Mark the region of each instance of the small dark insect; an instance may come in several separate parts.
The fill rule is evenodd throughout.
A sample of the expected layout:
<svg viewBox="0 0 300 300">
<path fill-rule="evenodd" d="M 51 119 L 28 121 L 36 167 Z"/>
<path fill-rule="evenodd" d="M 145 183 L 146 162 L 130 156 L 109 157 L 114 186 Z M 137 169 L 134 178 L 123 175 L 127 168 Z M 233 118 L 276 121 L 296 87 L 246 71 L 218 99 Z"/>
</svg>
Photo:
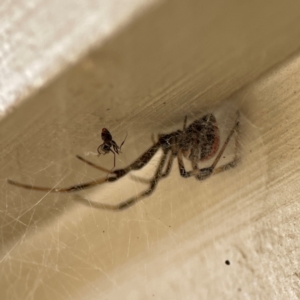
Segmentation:
<svg viewBox="0 0 300 300">
<path fill-rule="evenodd" d="M 41 187 L 21 183 L 8 179 L 8 183 L 23 188 L 33 190 L 61 193 L 74 192 L 78 191 L 108 182 L 114 182 L 126 175 L 131 171 L 140 169 L 147 165 L 161 147 L 163 153 L 154 175 L 150 181 L 146 181 L 149 186 L 149 188 L 139 194 L 132 197 L 115 205 L 102 203 L 95 204 L 94 207 L 103 209 L 116 211 L 126 209 L 152 193 L 161 179 L 169 175 L 175 156 L 179 166 L 180 175 L 185 178 L 193 176 L 200 181 L 208 178 L 211 176 L 235 167 L 239 159 L 238 151 L 239 125 L 239 112 L 237 112 L 237 119 L 220 150 L 219 149 L 220 144 L 219 131 L 216 120 L 213 114 L 208 114 L 196 120 L 186 128 L 187 117 L 184 120 L 183 130 L 179 130 L 166 134 L 159 134 L 156 142 L 137 159 L 127 167 L 111 171 L 95 164 L 77 155 L 76 157 L 85 163 L 97 169 L 108 173 L 108 177 L 96 179 L 89 182 L 81 183 L 68 187 L 62 188 L 52 187 Z M 236 133 L 235 154 L 232 161 L 223 165 L 216 167 L 234 133 Z M 216 156 L 210 167 L 199 168 L 198 163 Z M 192 171 L 186 171 L 183 160 L 183 157 L 191 161 Z M 104 140 L 103 148 L 109 152 L 109 148 L 105 148 L 106 144 Z"/>
<path fill-rule="evenodd" d="M 116 162 L 116 154 L 117 154 L 121 153 L 121 149 L 126 140 L 127 136 L 127 133 L 124 140 L 119 147 L 116 142 L 112 139 L 112 136 L 108 130 L 109 129 L 103 128 L 102 130 L 101 137 L 103 141 L 103 142 L 97 149 L 97 151 L 99 155 L 103 154 L 104 155 L 110 152 L 112 152 L 114 155 L 114 164 L 113 169 L 115 168 Z M 100 152 L 102 151 L 103 153 Z"/>
</svg>

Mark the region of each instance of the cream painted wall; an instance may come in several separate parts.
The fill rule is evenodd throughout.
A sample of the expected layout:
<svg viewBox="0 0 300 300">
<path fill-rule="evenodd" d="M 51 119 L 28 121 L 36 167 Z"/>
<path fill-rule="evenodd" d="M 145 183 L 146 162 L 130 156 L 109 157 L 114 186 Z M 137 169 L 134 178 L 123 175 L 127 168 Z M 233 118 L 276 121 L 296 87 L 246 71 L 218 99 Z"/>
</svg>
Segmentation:
<svg viewBox="0 0 300 300">
<path fill-rule="evenodd" d="M 300 4 L 294 1 L 253 1 L 249 4 L 233 0 L 205 2 L 189 0 L 164 2 L 141 15 L 99 47 L 86 49 L 89 53 L 32 94 L 8 116 L 1 121 L 0 130 L 1 198 L 1 226 L 0 291 L 1 299 L 273 299 L 299 299 L 299 192 L 299 94 Z M 222 142 L 231 127 L 234 113 L 238 108 L 241 113 L 240 144 L 241 160 L 237 167 L 202 182 L 180 178 L 176 162 L 169 177 L 161 181 L 154 194 L 126 211 L 116 213 L 93 208 L 77 203 L 74 194 L 56 194 L 24 190 L 7 184 L 6 179 L 10 178 L 32 184 L 48 186 L 64 186 L 107 176 L 75 159 L 77 153 L 107 168 L 111 168 L 113 159 L 111 155 L 97 157 L 92 155 L 101 141 L 100 134 L 102 126 L 108 128 L 119 143 L 128 131 L 128 138 L 117 161 L 117 167 L 126 166 L 152 145 L 151 135 L 182 128 L 184 116 L 191 122 L 207 111 L 213 111 L 218 118 Z M 98 202 L 114 203 L 138 192 L 142 185 L 128 176 L 124 179 L 80 194 L 87 199 Z M 159 155 L 157 155 L 142 175 L 151 177 Z M 232 142 L 223 160 L 229 159 L 233 151 Z"/>
</svg>

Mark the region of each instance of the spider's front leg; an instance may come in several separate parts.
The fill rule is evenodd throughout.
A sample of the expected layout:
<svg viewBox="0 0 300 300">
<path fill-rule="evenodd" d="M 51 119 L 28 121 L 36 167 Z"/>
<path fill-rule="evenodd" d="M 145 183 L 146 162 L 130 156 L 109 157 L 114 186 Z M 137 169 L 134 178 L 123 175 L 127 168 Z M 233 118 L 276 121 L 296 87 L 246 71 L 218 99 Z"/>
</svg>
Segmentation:
<svg viewBox="0 0 300 300">
<path fill-rule="evenodd" d="M 27 184 L 21 183 L 7 178 L 7 182 L 12 185 L 31 190 L 44 191 L 54 193 L 64 193 L 80 191 L 84 189 L 93 187 L 108 182 L 113 182 L 117 180 L 125 175 L 132 170 L 137 170 L 141 168 L 146 165 L 155 154 L 158 150 L 160 146 L 160 142 L 158 142 L 151 147 L 139 158 L 126 168 L 120 169 L 113 171 L 107 169 L 97 165 L 79 156 L 77 158 L 89 165 L 95 168 L 104 172 L 108 173 L 110 176 L 103 178 L 95 179 L 92 181 L 84 183 L 81 183 L 67 187 L 44 187 Z"/>
<path fill-rule="evenodd" d="M 125 175 L 129 172 L 133 170 L 138 170 L 144 167 L 152 158 L 156 153 L 162 144 L 158 141 L 146 151 L 137 159 L 131 164 L 123 169 L 119 169 L 112 171 L 97 165 L 93 163 L 78 155 L 76 157 L 83 162 L 99 170 L 103 171 L 116 177 L 119 178 Z"/>
<path fill-rule="evenodd" d="M 168 176 L 169 175 L 172 168 L 173 163 L 174 159 L 177 155 L 177 138 L 178 132 L 177 132 L 167 135 L 159 135 L 159 141 L 163 149 L 165 155 L 166 153 L 166 156 L 169 152 L 169 157 L 166 168 L 165 166 L 164 168 L 164 164 L 159 177 L 161 179 Z M 151 183 L 153 179 L 147 179 L 137 176 L 131 175 L 132 178 L 137 181 L 147 184 L 151 184 Z M 154 137 L 152 134 L 152 138 L 154 141 Z"/>
<path fill-rule="evenodd" d="M 174 157 L 175 157 L 174 154 L 171 153 L 169 156 L 168 163 L 167 161 L 167 166 L 163 172 L 162 170 L 160 177 L 161 179 L 168 176 L 172 168 Z M 147 184 L 151 184 L 151 183 L 153 179 L 146 179 L 138 176 L 132 175 L 131 174 L 131 178 L 138 182 L 141 182 Z"/>
<path fill-rule="evenodd" d="M 182 156 L 181 152 L 179 153 L 178 154 L 178 163 L 179 167 L 180 175 L 185 178 L 190 178 L 188 177 L 194 176 L 199 180 L 203 180 L 207 178 L 212 175 L 213 171 L 214 171 L 213 167 L 204 168 L 190 171 L 186 171 L 182 158 Z"/>
<path fill-rule="evenodd" d="M 132 206 L 145 197 L 148 196 L 153 193 L 159 181 L 162 177 L 162 171 L 166 162 L 167 156 L 169 151 L 164 151 L 163 155 L 158 166 L 154 176 L 153 177 L 148 183 L 149 183 L 149 188 L 139 194 L 119 203 L 114 205 L 112 204 L 100 203 L 92 201 L 90 201 L 80 196 L 76 196 L 76 200 L 82 203 L 91 207 L 100 209 L 118 211 L 126 209 Z M 168 165 L 170 163 L 170 159 L 169 161 Z"/>
</svg>

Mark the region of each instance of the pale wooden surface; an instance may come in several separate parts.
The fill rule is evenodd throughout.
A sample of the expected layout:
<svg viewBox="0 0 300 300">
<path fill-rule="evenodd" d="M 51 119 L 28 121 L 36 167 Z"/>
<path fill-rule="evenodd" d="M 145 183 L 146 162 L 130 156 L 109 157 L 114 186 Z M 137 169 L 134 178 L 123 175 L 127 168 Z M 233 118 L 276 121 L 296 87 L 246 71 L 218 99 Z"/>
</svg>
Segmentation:
<svg viewBox="0 0 300 300">
<path fill-rule="evenodd" d="M 299 128 L 300 22 L 300 5 L 293 1 L 255 1 L 249 4 L 238 1 L 216 1 L 210 4 L 189 0 L 168 2 L 145 15 L 39 92 L 1 123 L 1 245 L 0 294 L 3 299 L 251 299 L 299 299 L 299 201 Z M 128 131 L 128 138 L 117 166 L 125 166 L 151 145 L 151 135 L 181 127 L 185 114 L 191 121 L 211 109 L 221 118 L 237 108 L 241 111 L 241 162 L 236 168 L 200 183 L 193 179 L 181 179 L 175 163 L 171 176 L 162 181 L 153 195 L 130 209 L 120 213 L 114 213 L 93 209 L 74 202 L 74 195 L 59 195 L 27 191 L 6 185 L 6 178 L 42 185 L 66 185 L 105 176 L 77 161 L 74 155 L 95 151 L 100 142 L 99 134 L 102 127 L 108 127 L 119 143 Z M 138 184 L 129 177 L 116 184 L 109 184 L 82 195 L 96 201 L 119 201 L 137 192 Z M 112 156 L 96 158 L 91 155 L 86 157 L 109 168 L 112 163 Z M 227 125 L 220 121 L 224 136 L 230 126 L 230 118 Z"/>
</svg>

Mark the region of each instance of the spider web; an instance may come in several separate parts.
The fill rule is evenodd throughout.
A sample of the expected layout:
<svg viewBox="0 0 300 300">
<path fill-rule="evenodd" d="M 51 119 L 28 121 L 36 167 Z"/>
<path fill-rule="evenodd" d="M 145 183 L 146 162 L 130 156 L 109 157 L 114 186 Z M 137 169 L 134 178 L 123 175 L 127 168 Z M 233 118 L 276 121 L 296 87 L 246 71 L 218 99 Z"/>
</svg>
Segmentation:
<svg viewBox="0 0 300 300">
<path fill-rule="evenodd" d="M 254 172 L 246 181 L 253 186 L 244 188 L 245 180 L 239 179 L 239 167 L 215 176 L 203 182 L 197 182 L 194 178 L 184 179 L 179 176 L 178 167 L 175 159 L 171 174 L 160 182 L 153 194 L 131 208 L 119 213 L 99 210 L 77 203 L 73 194 L 55 194 L 21 189 L 3 184 L 2 193 L 6 200 L 2 213 L 1 237 L 2 241 L 1 274 L 2 282 L 15 282 L 1 289 L 12 299 L 20 297 L 20 291 L 25 299 L 103 299 L 110 294 L 109 289 L 123 290 L 120 284 L 124 268 L 134 261 L 138 261 L 159 251 L 165 252 L 168 244 L 179 249 L 183 238 L 181 231 L 177 232 L 183 225 L 193 221 L 202 235 L 202 242 L 209 238 L 216 211 L 223 211 L 218 216 L 222 225 L 213 228 L 215 236 L 220 236 L 241 223 L 230 220 L 231 213 L 238 211 L 244 214 L 244 223 L 254 216 L 247 212 L 247 207 L 240 208 L 238 203 L 233 202 L 240 197 L 247 198 L 247 193 L 255 187 L 256 192 L 263 188 L 263 183 L 255 179 L 258 160 L 258 148 L 253 142 L 257 137 L 249 134 L 253 130 L 242 115 L 241 120 L 241 137 L 240 141 L 242 161 L 240 165 L 252 163 Z M 56 119 L 50 128 L 45 126 L 37 126 L 20 139 L 18 149 L 6 148 L 7 153 L 11 156 L 12 163 L 4 168 L 6 176 L 23 182 L 45 186 L 67 186 L 71 184 L 93 180 L 106 175 L 78 161 L 74 154 L 82 154 L 88 159 L 107 168 L 111 168 L 113 161 L 112 154 L 98 157 L 91 154 L 101 141 L 99 136 L 100 128 L 95 119 L 91 126 L 90 135 L 80 129 L 80 123 L 91 119 L 91 115 L 82 115 L 83 120 L 69 124 Z M 88 200 L 109 203 L 119 202 L 145 189 L 145 185 L 129 175 L 115 183 L 111 183 L 78 193 Z M 152 144 L 151 133 L 147 135 L 134 129 L 136 124 L 127 129 L 130 133 L 121 153 L 117 158 L 117 167 L 126 166 Z M 227 104 L 219 108 L 213 109 L 221 132 L 222 145 L 236 118 L 236 108 Z M 159 151 L 146 167 L 132 174 L 145 178 L 151 178 L 163 152 Z M 148 128 L 163 128 L 159 132 L 169 132 L 183 126 L 182 117 L 176 121 L 170 121 L 167 125 L 152 123 L 148 124 Z M 110 129 L 118 144 L 126 133 L 124 124 L 116 123 Z M 233 137 L 219 164 L 226 163 L 232 159 L 235 145 Z M 192 112 L 188 116 L 188 124 L 206 112 Z M 138 298 L 139 293 L 132 291 L 124 298 L 131 299 Z M 146 265 L 142 281 L 138 281 L 140 285 L 145 283 L 147 275 Z M 77 133 L 73 137 L 66 134 L 69 129 Z M 148 290 L 149 295 L 155 294 L 150 286 Z M 50 145 L 45 142 L 44 135 L 51 141 Z M 190 163 L 185 160 L 186 168 L 190 170 Z M 244 157 L 245 149 L 248 153 L 246 163 Z M 134 263 L 135 269 L 140 271 L 141 267 Z M 75 146 L 75 139 L 83 147 Z M 246 146 L 251 141 L 253 149 Z M 213 159 L 202 165 L 210 165 Z M 65 128 L 65 132 L 61 132 L 58 128 Z M 234 182 L 234 188 L 227 188 Z M 242 203 L 250 203 L 251 199 Z M 224 223 L 227 227 L 224 232 Z"/>
</svg>

